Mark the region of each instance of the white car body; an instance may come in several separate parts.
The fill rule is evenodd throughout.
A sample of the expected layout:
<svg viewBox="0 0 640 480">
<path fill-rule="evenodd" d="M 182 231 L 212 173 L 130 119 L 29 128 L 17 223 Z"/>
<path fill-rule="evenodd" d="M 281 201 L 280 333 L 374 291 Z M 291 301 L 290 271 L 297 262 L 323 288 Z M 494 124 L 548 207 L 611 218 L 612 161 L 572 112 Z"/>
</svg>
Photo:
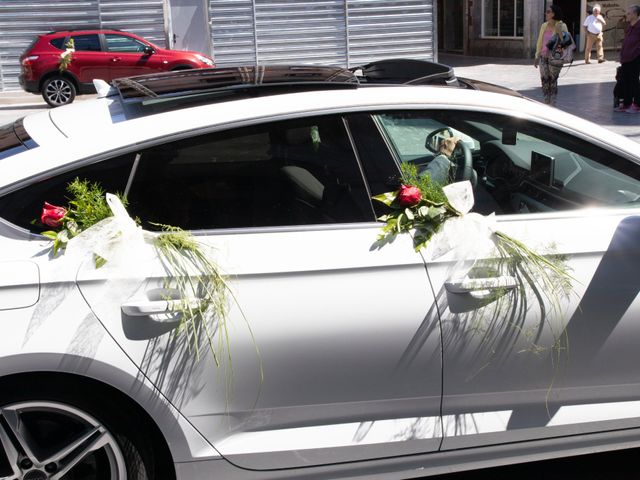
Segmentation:
<svg viewBox="0 0 640 480">
<path fill-rule="evenodd" d="M 467 295 L 463 300 L 445 290 L 456 261 L 452 253 L 431 261 L 413 250 L 411 238 L 404 235 L 380 249 L 372 248 L 381 226 L 379 221 L 193 230 L 198 238 L 215 247 L 216 259 L 229 278 L 255 337 L 255 345 L 237 309 L 233 309 L 230 347 L 234 363 L 231 396 L 224 375 L 209 355 L 193 356 L 172 329 L 148 316 L 129 317 L 121 311 L 124 303 L 144 307 L 151 286 L 161 285 L 162 268 L 155 260 L 135 266 L 145 281 L 130 289 L 120 288 L 128 275 L 94 267 L 90 259 L 48 255 L 49 240 L 0 218 L 0 418 L 3 404 L 3 379 L 64 378 L 82 394 L 99 383 L 118 405 L 136 405 L 167 447 L 177 478 L 406 478 L 640 445 L 640 371 L 637 366 L 640 247 L 640 206 L 620 204 L 578 209 L 497 215 L 497 228 L 548 254 L 565 255 L 576 293 L 562 299 L 562 312 L 540 326 L 535 305 L 528 305 L 514 330 L 506 329 L 507 315 Z M 474 112 L 505 116 L 549 128 L 640 167 L 640 145 L 589 122 L 529 100 L 485 92 L 443 87 L 377 87 L 282 94 L 221 102 L 126 119 L 119 97 L 100 98 L 25 117 L 23 126 L 39 147 L 0 159 L 0 205 L 9 194 L 74 166 L 203 134 L 326 115 L 347 115 L 365 112 Z M 569 351 L 553 349 L 559 333 L 568 336 Z M 265 378 L 261 381 L 256 346 L 260 349 Z"/>
</svg>

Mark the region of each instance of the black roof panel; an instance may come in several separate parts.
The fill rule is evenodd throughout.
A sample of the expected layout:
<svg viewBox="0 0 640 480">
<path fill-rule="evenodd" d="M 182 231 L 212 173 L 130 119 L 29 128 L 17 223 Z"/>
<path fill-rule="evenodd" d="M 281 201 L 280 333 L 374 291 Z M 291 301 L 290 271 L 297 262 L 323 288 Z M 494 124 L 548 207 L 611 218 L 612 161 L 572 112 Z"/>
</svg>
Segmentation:
<svg viewBox="0 0 640 480">
<path fill-rule="evenodd" d="M 124 100 L 173 96 L 180 96 L 204 92 L 247 88 L 260 86 L 279 85 L 283 86 L 290 85 L 296 91 L 295 84 L 314 84 L 327 86 L 331 84 L 341 85 L 350 84 L 355 87 L 358 83 L 358 79 L 351 71 L 338 67 L 296 66 L 246 66 L 239 67 L 200 69 L 161 73 L 117 79 L 113 80 L 112 85 L 116 87 Z"/>
</svg>

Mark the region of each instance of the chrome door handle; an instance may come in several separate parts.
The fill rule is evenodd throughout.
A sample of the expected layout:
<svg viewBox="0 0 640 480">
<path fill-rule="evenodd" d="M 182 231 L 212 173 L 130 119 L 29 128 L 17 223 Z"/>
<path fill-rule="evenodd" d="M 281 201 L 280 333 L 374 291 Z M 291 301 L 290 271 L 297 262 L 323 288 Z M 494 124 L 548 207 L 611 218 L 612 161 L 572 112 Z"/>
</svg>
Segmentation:
<svg viewBox="0 0 640 480">
<path fill-rule="evenodd" d="M 511 276 L 499 276 L 501 277 L 479 278 L 474 278 L 454 279 L 445 283 L 446 290 L 451 293 L 469 293 L 475 291 L 490 290 L 513 289 L 517 287 L 517 280 Z"/>
<path fill-rule="evenodd" d="M 174 313 L 182 309 L 186 306 L 185 303 L 179 300 L 158 300 L 156 301 L 143 301 L 126 303 L 121 306 L 121 311 L 128 316 L 145 316 L 167 314 Z M 189 306 L 195 309 L 200 308 L 202 304 L 202 301 L 198 299 L 189 300 Z"/>
</svg>

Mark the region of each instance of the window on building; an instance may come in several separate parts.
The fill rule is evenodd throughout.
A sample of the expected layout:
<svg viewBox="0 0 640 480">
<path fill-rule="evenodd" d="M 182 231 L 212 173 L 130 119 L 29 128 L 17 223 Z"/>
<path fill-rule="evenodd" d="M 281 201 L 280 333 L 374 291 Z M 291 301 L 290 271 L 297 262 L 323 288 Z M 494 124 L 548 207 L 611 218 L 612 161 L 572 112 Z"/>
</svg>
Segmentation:
<svg viewBox="0 0 640 480">
<path fill-rule="evenodd" d="M 523 16 L 524 4 L 524 0 L 483 0 L 483 37 L 510 37 L 514 38 L 523 37 L 523 29 L 524 21 Z"/>
</svg>

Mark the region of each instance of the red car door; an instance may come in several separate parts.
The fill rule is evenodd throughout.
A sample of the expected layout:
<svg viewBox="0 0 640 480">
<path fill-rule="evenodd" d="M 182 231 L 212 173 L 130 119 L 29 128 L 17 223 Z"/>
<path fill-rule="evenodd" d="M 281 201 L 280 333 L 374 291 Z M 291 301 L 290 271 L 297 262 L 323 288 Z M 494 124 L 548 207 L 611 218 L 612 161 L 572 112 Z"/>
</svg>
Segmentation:
<svg viewBox="0 0 640 480">
<path fill-rule="evenodd" d="M 91 83 L 93 79 L 97 79 L 110 80 L 109 64 L 105 52 L 102 52 L 99 35 L 97 34 L 71 35 L 75 49 L 69 69 L 78 78 L 81 83 Z"/>
<path fill-rule="evenodd" d="M 160 55 L 150 51 L 149 45 L 133 37 L 122 34 L 105 34 L 107 52 L 109 60 L 110 76 L 111 79 L 116 78 L 146 74 L 167 70 L 164 66 L 166 63 Z"/>
</svg>

